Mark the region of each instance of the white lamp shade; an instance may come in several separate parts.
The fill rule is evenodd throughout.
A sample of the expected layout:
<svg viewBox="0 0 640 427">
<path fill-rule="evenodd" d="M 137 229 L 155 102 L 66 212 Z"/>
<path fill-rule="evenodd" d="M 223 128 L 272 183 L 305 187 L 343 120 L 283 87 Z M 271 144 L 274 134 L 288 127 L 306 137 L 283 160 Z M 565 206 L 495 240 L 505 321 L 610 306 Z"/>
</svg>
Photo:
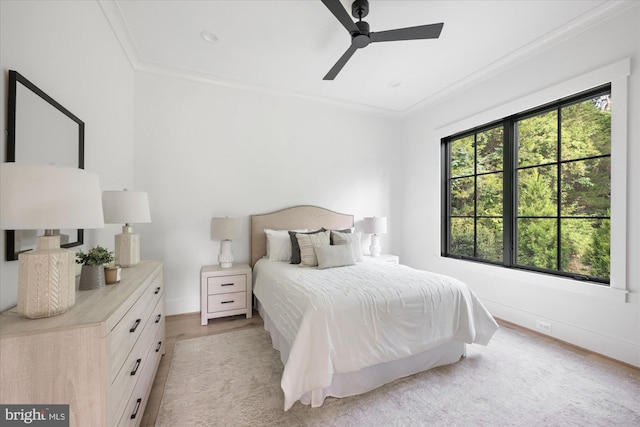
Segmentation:
<svg viewBox="0 0 640 427">
<path fill-rule="evenodd" d="M 18 230 L 76 228 L 100 228 L 104 226 L 101 196 L 98 175 L 76 168 L 69 168 L 46 165 L 31 165 L 9 162 L 0 164 L 0 225 L 1 229 Z"/>
<path fill-rule="evenodd" d="M 104 191 L 102 194 L 102 200 L 104 212 L 104 221 L 108 224 L 120 224 L 147 223 L 151 222 L 150 211 L 147 192 L 125 191 Z"/>
<path fill-rule="evenodd" d="M 211 221 L 211 238 L 215 240 L 233 240 L 239 238 L 242 234 L 242 221 L 240 218 L 218 217 L 213 217 Z"/>
<path fill-rule="evenodd" d="M 373 234 L 378 235 L 387 233 L 387 217 L 364 217 L 363 220 L 363 229 L 366 234 Z"/>
</svg>

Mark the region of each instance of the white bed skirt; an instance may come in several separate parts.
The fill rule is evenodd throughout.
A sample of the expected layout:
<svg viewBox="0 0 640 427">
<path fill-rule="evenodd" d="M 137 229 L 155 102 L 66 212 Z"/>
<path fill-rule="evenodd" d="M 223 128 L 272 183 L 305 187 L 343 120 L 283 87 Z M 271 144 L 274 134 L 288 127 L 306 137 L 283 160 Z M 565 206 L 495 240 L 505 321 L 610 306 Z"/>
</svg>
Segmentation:
<svg viewBox="0 0 640 427">
<path fill-rule="evenodd" d="M 329 387 L 306 392 L 300 399 L 301 403 L 315 407 L 321 406 L 327 396 L 331 396 L 340 398 L 365 393 L 397 379 L 433 368 L 458 362 L 466 353 L 465 342 L 453 341 L 436 348 L 413 356 L 368 367 L 355 372 L 335 374 Z M 283 365 L 287 362 L 291 346 L 278 331 L 269 318 L 258 301 L 258 310 L 264 322 L 264 327 L 271 335 L 273 348 L 279 351 Z"/>
</svg>

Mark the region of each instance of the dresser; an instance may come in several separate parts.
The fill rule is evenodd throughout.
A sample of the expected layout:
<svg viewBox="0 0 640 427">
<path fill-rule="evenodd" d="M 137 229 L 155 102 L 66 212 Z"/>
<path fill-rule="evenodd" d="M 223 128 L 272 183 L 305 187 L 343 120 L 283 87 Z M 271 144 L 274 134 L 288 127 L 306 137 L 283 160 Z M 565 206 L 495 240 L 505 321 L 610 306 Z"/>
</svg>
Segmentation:
<svg viewBox="0 0 640 427">
<path fill-rule="evenodd" d="M 76 291 L 76 304 L 66 312 L 57 316 L 41 319 L 28 319 L 17 314 L 15 308 L 0 314 L 0 401 L 4 404 L 69 404 L 70 426 L 136 426 L 140 423 L 161 357 L 165 350 L 164 288 L 162 264 L 156 261 L 144 261 L 135 267 L 122 269 L 122 281 L 96 290 Z"/>
<path fill-rule="evenodd" d="M 201 325 L 208 325 L 208 319 L 241 314 L 246 314 L 247 319 L 252 317 L 252 268 L 247 264 L 235 264 L 229 268 L 221 268 L 218 264 L 201 267 Z"/>
</svg>

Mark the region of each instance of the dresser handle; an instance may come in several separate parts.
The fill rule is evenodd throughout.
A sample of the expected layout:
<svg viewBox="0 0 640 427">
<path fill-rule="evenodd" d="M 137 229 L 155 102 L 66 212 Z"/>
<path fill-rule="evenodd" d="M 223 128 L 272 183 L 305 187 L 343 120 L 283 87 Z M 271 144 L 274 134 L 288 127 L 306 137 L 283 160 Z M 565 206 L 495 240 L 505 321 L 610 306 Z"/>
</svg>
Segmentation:
<svg viewBox="0 0 640 427">
<path fill-rule="evenodd" d="M 130 373 L 131 376 L 134 376 L 139 368 L 141 363 L 141 359 L 137 359 L 134 368 Z"/>
<path fill-rule="evenodd" d="M 233 283 L 229 283 L 225 284 L 221 284 L 220 286 L 232 286 L 235 284 Z"/>
<path fill-rule="evenodd" d="M 233 300 L 229 300 L 231 301 L 222 301 L 221 304 L 225 304 L 232 303 L 235 301 Z"/>
<path fill-rule="evenodd" d="M 138 370 L 139 366 L 140 368 L 140 362 L 142 362 L 142 359 L 138 359 L 137 361 L 136 359 L 136 363 L 133 368 L 133 371 L 131 371 L 131 376 L 134 376 Z"/>
<path fill-rule="evenodd" d="M 157 318 L 155 322 L 156 324 L 159 323 L 162 317 L 162 316 L 163 315 L 159 314 L 158 313 Z"/>
<path fill-rule="evenodd" d="M 135 419 L 140 408 L 141 404 L 142 398 L 138 398 L 136 402 L 135 410 L 134 411 L 130 418 L 133 419 Z"/>
<path fill-rule="evenodd" d="M 133 326 L 130 330 L 130 333 L 134 333 L 139 325 L 141 321 L 141 319 L 136 319 L 136 320 Z"/>
<path fill-rule="evenodd" d="M 162 346 L 162 341 L 159 341 L 157 345 L 157 347 L 155 351 L 155 352 L 159 352 Z"/>
<path fill-rule="evenodd" d="M 162 287 L 157 287 L 154 293 L 154 294 L 158 294 L 160 292 L 161 288 Z"/>
</svg>

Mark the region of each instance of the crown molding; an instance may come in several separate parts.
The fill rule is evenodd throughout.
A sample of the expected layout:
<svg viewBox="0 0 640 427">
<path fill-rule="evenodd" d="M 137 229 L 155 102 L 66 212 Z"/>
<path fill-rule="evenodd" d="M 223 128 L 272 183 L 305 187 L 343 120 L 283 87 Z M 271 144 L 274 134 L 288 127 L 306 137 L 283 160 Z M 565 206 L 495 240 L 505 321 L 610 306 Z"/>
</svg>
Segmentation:
<svg viewBox="0 0 640 427">
<path fill-rule="evenodd" d="M 105 17 L 124 52 L 131 66 L 135 71 L 140 67 L 140 56 L 131 34 L 125 22 L 120 9 L 115 0 L 97 0 L 98 3 L 102 10 Z"/>
<path fill-rule="evenodd" d="M 402 113 L 398 111 L 347 101 L 326 97 L 304 94 L 277 89 L 262 85 L 255 84 L 233 79 L 221 77 L 205 73 L 188 70 L 144 60 L 138 60 L 138 65 L 136 71 L 213 85 L 256 93 L 285 97 L 290 97 L 352 110 L 356 110 L 365 113 L 393 119 L 401 119 Z"/>
<path fill-rule="evenodd" d="M 432 105 L 436 104 L 537 55 L 564 41 L 581 33 L 598 24 L 638 5 L 637 1 L 627 0 L 613 0 L 604 2 L 567 24 L 552 31 L 521 48 L 506 55 L 481 69 L 426 97 L 421 101 L 403 110 L 388 109 L 354 102 L 307 94 L 303 94 L 189 70 L 142 60 L 116 0 L 97 0 L 103 12 L 134 71 L 145 72 L 225 87 L 272 95 L 292 97 L 376 115 L 391 119 L 400 120 Z"/>
<path fill-rule="evenodd" d="M 398 120 L 403 116 L 400 111 L 392 110 L 359 103 L 340 100 L 334 98 L 322 97 L 276 89 L 265 86 L 194 71 L 147 61 L 141 59 L 135 43 L 118 5 L 115 0 L 97 0 L 103 12 L 132 67 L 134 71 L 143 72 L 215 85 L 258 93 L 292 97 L 309 101 L 322 103 L 333 106 Z"/>
<path fill-rule="evenodd" d="M 536 56 L 558 44 L 571 38 L 601 23 L 634 7 L 638 6 L 638 1 L 608 1 L 597 6 L 570 22 L 533 41 L 521 48 L 497 60 L 481 69 L 427 97 L 421 101 L 401 112 L 402 117 L 411 115 L 427 107 L 432 106 L 471 87 L 531 58 Z"/>
</svg>

